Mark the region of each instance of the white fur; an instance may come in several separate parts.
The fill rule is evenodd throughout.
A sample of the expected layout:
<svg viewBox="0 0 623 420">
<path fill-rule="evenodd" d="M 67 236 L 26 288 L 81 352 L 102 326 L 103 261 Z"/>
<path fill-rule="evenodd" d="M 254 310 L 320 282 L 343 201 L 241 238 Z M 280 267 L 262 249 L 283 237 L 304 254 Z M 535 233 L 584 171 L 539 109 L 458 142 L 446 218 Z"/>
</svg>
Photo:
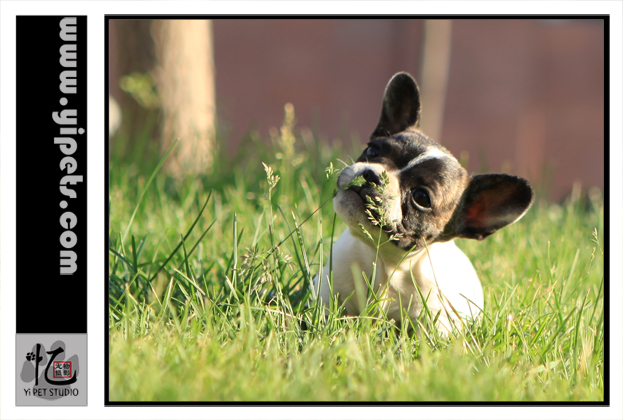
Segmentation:
<svg viewBox="0 0 623 420">
<path fill-rule="evenodd" d="M 400 172 L 406 171 L 423 162 L 432 159 L 441 159 L 446 158 L 451 159 L 456 161 L 455 157 L 443 152 L 437 148 L 431 147 L 421 154 L 410 161 Z"/>
<path fill-rule="evenodd" d="M 379 252 L 376 279 L 374 289 L 381 292 L 384 299 L 382 308 L 389 319 L 401 320 L 401 307 L 405 309 L 409 317 L 418 325 L 415 320 L 419 317 L 424 307 L 416 287 L 426 299 L 426 303 L 433 316 L 439 315 L 437 326 L 441 334 L 448 334 L 454 327 L 460 329 L 462 320 L 476 317 L 483 307 L 483 294 L 480 282 L 470 261 L 452 241 L 441 243 L 434 243 L 425 250 L 420 251 L 399 262 L 405 253 L 391 243 L 384 245 Z M 331 301 L 331 287 L 329 282 L 330 263 L 333 269 L 333 296 L 337 296 L 339 305 L 345 302 L 346 315 L 359 315 L 363 310 L 367 293 L 367 287 L 361 272 L 371 279 L 376 253 L 375 246 L 348 228 L 335 243 L 333 248 L 332 263 L 327 262 L 320 277 L 316 276 L 314 280 L 314 286 L 321 303 L 328 308 Z"/>
</svg>

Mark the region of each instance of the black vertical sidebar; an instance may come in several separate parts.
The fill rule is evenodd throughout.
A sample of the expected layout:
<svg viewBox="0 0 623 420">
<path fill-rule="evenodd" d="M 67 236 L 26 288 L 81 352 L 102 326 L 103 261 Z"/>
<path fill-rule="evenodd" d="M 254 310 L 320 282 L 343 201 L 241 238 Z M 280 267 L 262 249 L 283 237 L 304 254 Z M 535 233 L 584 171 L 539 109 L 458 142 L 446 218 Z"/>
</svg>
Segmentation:
<svg viewBox="0 0 623 420">
<path fill-rule="evenodd" d="M 17 334 L 74 334 L 87 332 L 87 199 L 86 190 L 87 134 L 87 55 L 87 16 L 18 16 L 16 23 L 16 176 L 16 283 Z"/>
</svg>

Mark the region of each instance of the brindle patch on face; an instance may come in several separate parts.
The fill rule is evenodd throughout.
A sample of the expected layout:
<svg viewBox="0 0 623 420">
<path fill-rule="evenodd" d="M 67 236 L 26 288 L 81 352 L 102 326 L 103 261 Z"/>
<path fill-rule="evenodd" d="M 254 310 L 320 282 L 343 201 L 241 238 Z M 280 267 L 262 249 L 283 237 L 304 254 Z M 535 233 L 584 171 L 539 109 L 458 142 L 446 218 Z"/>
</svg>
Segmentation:
<svg viewBox="0 0 623 420">
<path fill-rule="evenodd" d="M 447 149 L 415 130 L 409 130 L 390 137 L 372 139 L 368 145 L 379 150 L 378 156 L 370 156 L 365 149 L 357 162 L 377 163 L 383 166 L 389 174 L 390 178 L 397 177 L 399 186 L 399 196 L 393 199 L 398 200 L 402 215 L 402 219 L 384 229 L 390 235 L 396 233 L 400 234 L 400 238 L 394 242 L 399 248 L 406 250 L 423 248 L 425 243 L 430 244 L 439 239 L 459 202 L 468 181 L 468 177 L 466 172 Z M 412 192 L 420 187 L 428 193 L 431 203 L 430 209 L 423 208 L 414 204 Z M 416 161 L 418 157 L 422 158 L 421 162 Z"/>
<path fill-rule="evenodd" d="M 433 140 L 427 137 L 415 129 L 411 129 L 395 135 L 391 137 L 377 138 L 372 138 L 368 144 L 369 147 L 374 147 L 380 151 L 379 157 L 371 157 L 367 155 L 367 149 L 364 150 L 362 154 L 357 160 L 357 162 L 369 162 L 382 164 L 388 172 L 397 171 L 407 166 L 412 159 L 424 153 L 431 147 L 436 148 L 452 157 L 450 152 Z"/>
<path fill-rule="evenodd" d="M 424 243 L 431 244 L 439 240 L 444 240 L 441 236 L 447 223 L 451 218 L 460 200 L 468 181 L 468 176 L 466 172 L 455 159 L 449 158 L 435 158 L 421 162 L 407 171 L 400 174 L 400 180 L 402 195 L 402 209 L 403 219 L 397 226 L 397 232 L 402 234 L 402 238 L 398 241 L 397 246 L 403 249 L 419 249 L 424 247 Z M 430 209 L 425 209 L 415 204 L 413 200 L 413 191 L 420 188 L 428 192 L 431 204 Z"/>
</svg>

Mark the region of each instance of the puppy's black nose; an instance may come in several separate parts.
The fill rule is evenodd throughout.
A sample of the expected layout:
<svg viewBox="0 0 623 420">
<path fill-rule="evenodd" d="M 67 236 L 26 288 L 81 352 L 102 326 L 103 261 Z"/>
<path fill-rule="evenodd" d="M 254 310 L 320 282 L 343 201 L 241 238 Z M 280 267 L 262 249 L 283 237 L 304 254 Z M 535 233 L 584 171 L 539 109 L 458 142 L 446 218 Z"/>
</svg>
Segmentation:
<svg viewBox="0 0 623 420">
<path fill-rule="evenodd" d="M 373 170 L 369 169 L 367 169 L 362 175 L 365 180 L 369 183 L 378 184 L 376 185 L 381 185 L 383 184 L 378 175 Z"/>
</svg>

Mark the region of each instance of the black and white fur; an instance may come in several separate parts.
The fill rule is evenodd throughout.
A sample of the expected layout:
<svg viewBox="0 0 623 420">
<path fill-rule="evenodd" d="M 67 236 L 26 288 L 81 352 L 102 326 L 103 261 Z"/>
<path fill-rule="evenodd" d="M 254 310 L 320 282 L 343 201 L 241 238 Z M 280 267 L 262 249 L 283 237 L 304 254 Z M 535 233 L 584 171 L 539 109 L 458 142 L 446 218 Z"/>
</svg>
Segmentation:
<svg viewBox="0 0 623 420">
<path fill-rule="evenodd" d="M 483 239 L 500 229 L 517 221 L 526 213 L 533 201 L 532 189 L 526 180 L 512 175 L 492 174 L 470 176 L 449 151 L 419 131 L 421 105 L 418 86 L 408 73 L 398 73 L 391 78 L 385 90 L 380 120 L 366 148 L 356 162 L 342 171 L 337 182 L 338 192 L 334 200 L 334 210 L 348 227 L 333 246 L 333 255 L 319 276 L 314 279 L 315 292 L 323 305 L 329 307 L 332 296 L 344 307 L 345 315 L 359 315 L 365 307 L 368 290 L 362 271 L 371 280 L 378 236 L 384 244 L 392 234 L 398 237 L 379 248 L 374 289 L 382 298 L 382 308 L 389 319 L 402 320 L 401 312 L 408 315 L 416 326 L 424 306 L 420 296 L 425 297 L 428 308 L 437 319 L 437 328 L 444 334 L 461 326 L 462 320 L 476 317 L 483 308 L 483 294 L 481 284 L 469 259 L 454 243 L 455 238 Z M 367 196 L 373 199 L 377 196 L 386 208 L 383 229 L 371 221 L 366 213 Z M 363 186 L 348 186 L 359 175 L 367 181 Z M 384 195 L 373 184 L 383 184 L 383 171 L 387 175 Z M 333 269 L 333 284 L 330 288 L 330 264 Z M 363 231 L 361 225 L 373 236 L 372 241 Z M 380 213 L 372 211 L 373 218 L 378 218 Z"/>
</svg>

